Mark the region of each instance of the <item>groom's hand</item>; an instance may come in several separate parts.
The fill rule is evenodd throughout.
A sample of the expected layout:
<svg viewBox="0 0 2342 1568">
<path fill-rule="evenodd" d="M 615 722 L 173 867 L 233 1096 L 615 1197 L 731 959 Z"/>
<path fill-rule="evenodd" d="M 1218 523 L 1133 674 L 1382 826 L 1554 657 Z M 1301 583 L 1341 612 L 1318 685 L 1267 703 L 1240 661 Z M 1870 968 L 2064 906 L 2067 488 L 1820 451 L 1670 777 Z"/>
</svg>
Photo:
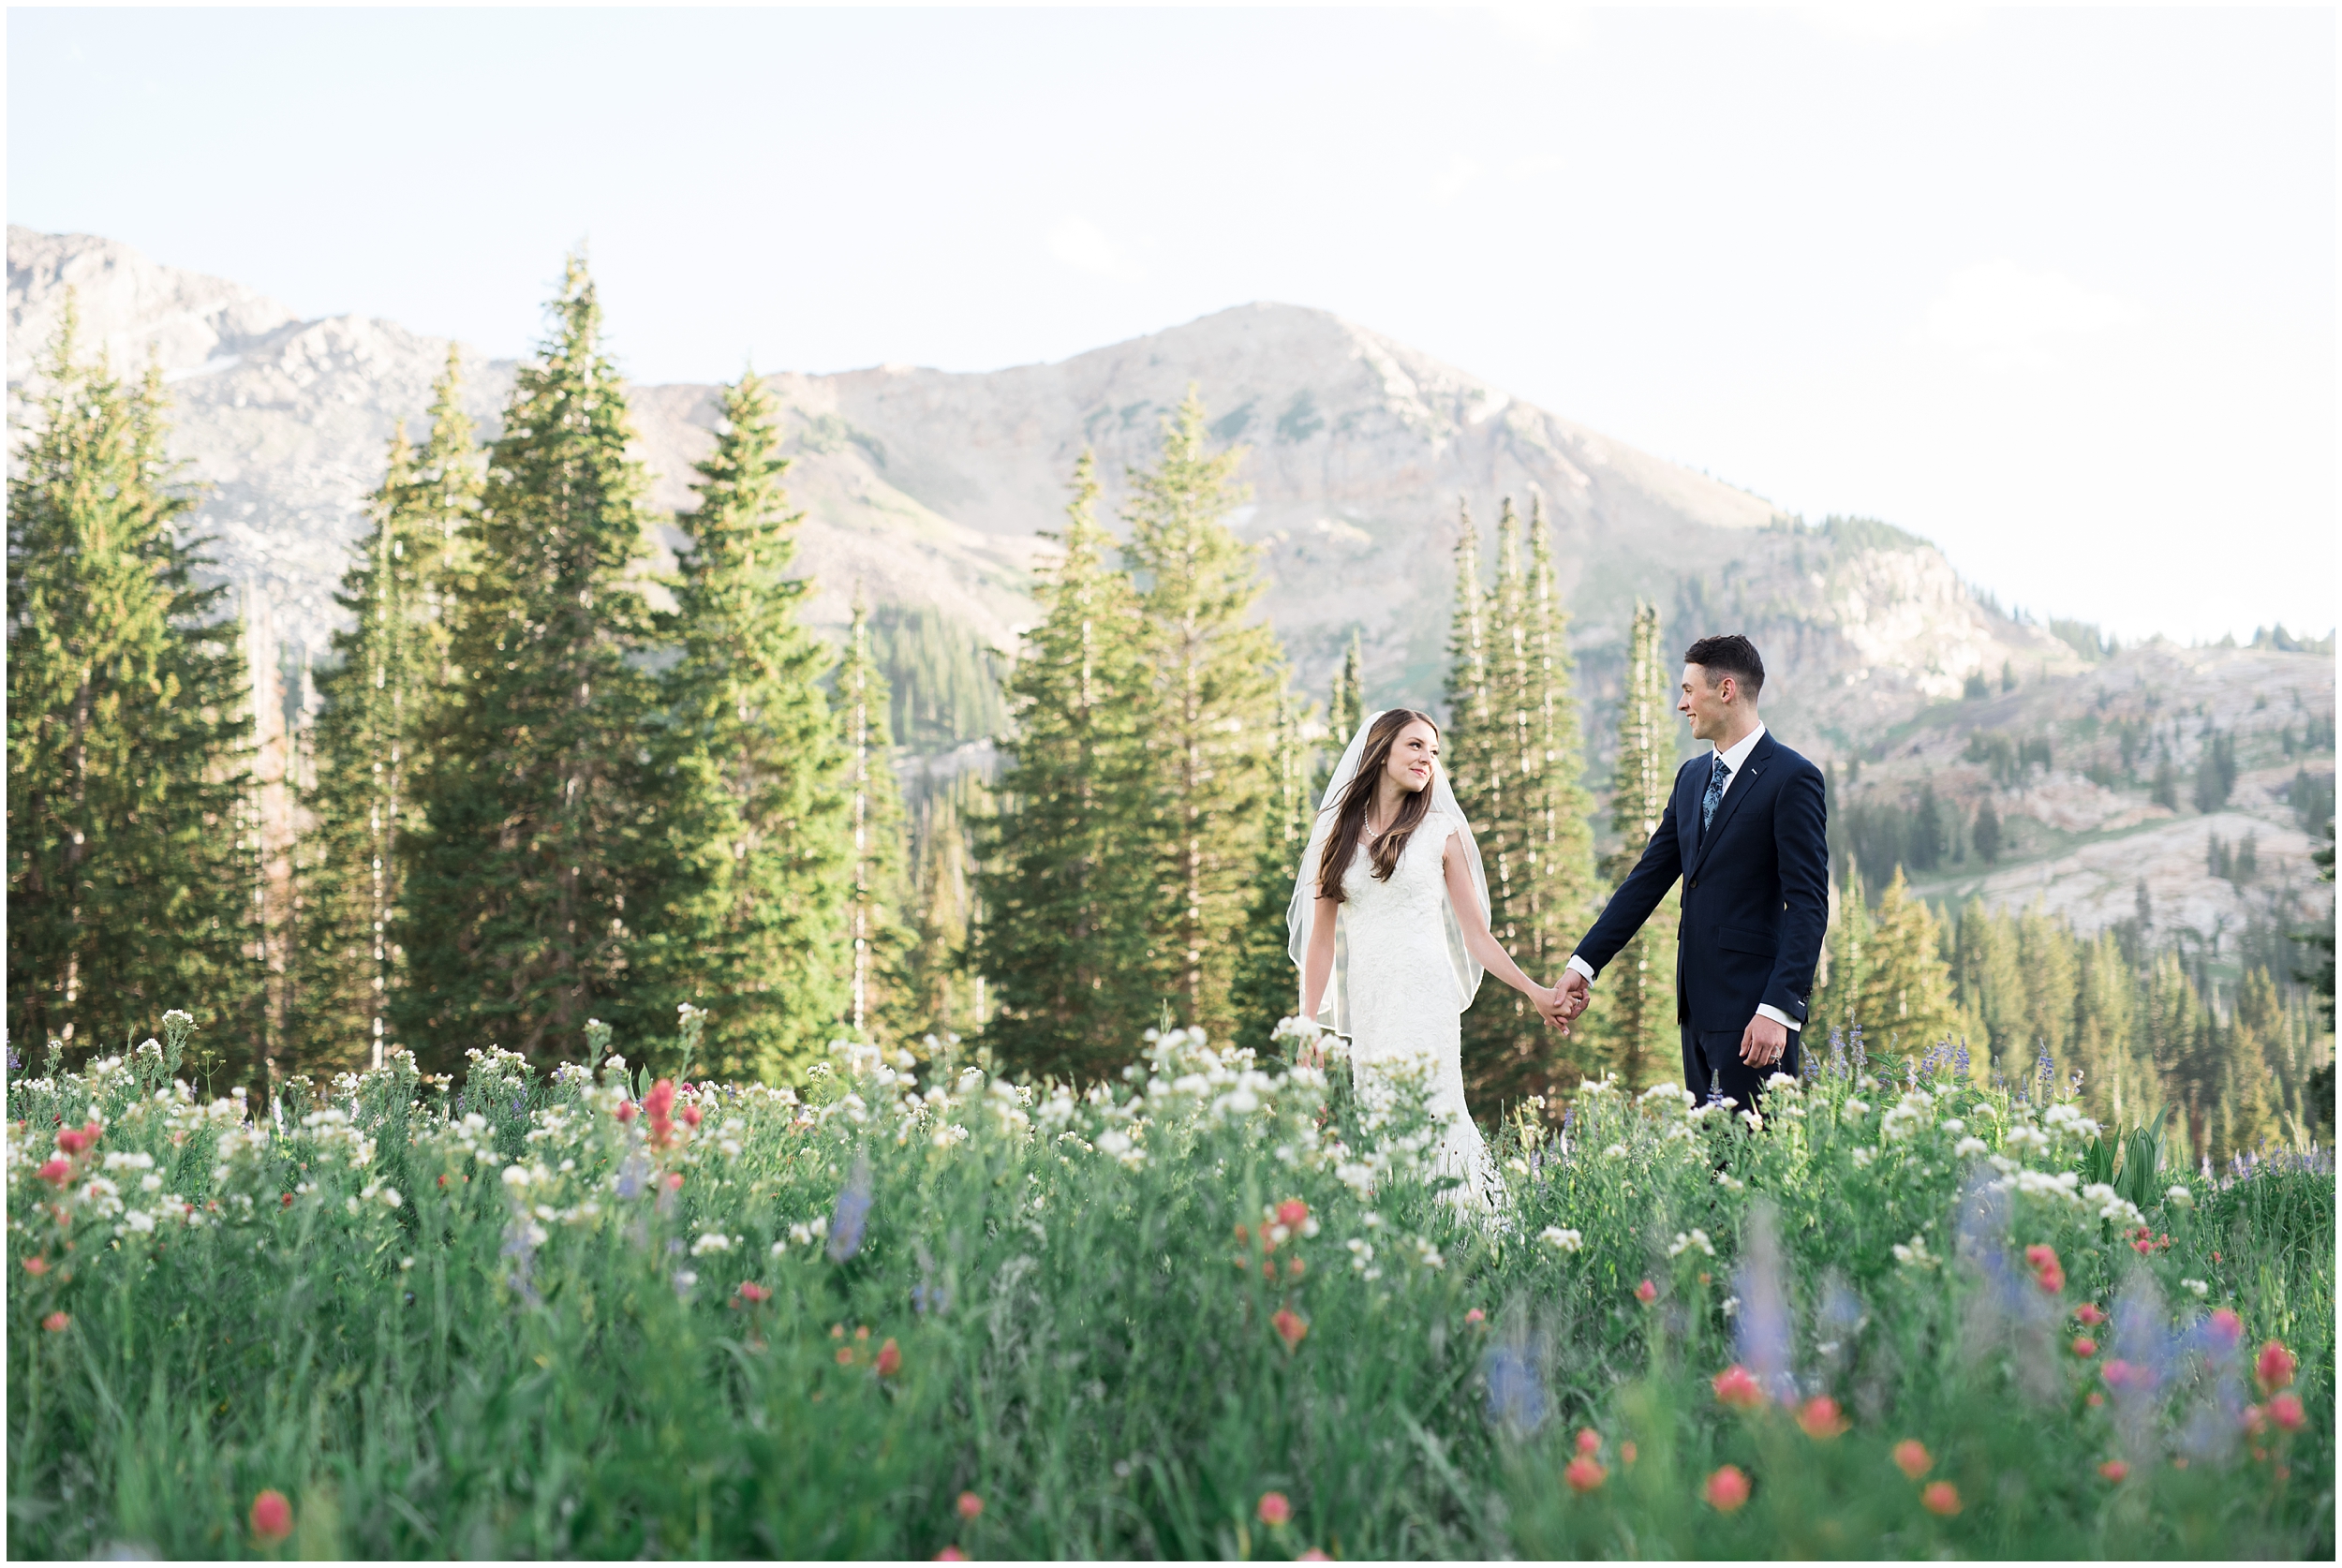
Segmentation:
<svg viewBox="0 0 2342 1568">
<path fill-rule="evenodd" d="M 1591 1000 L 1591 984 L 1575 969 L 1565 969 L 1560 984 L 1555 989 L 1555 999 L 1560 1022 L 1566 1023 L 1573 1020 L 1584 1012 Z"/>
<path fill-rule="evenodd" d="M 1584 1010 L 1589 998 L 1588 986 L 1583 977 L 1574 970 L 1565 970 L 1561 983 L 1541 998 L 1539 1010 L 1549 1023 L 1557 1028 L 1566 1037 L 1570 1032 L 1570 1026 Z"/>
<path fill-rule="evenodd" d="M 1777 1021 L 1760 1014 L 1753 1018 L 1744 1031 L 1739 1053 L 1743 1063 L 1752 1067 L 1765 1067 L 1777 1062 L 1785 1053 L 1788 1036 L 1786 1027 Z"/>
</svg>

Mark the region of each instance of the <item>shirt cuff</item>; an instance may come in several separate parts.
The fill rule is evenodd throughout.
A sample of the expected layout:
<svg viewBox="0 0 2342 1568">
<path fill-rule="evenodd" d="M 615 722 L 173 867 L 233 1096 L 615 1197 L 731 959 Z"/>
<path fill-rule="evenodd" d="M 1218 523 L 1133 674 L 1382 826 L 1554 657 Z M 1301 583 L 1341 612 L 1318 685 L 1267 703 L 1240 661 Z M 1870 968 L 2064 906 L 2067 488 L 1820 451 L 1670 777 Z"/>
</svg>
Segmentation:
<svg viewBox="0 0 2342 1568">
<path fill-rule="evenodd" d="M 1566 968 L 1584 977 L 1591 985 L 1597 978 L 1594 970 L 1579 956 L 1573 954 L 1567 961 Z"/>
<path fill-rule="evenodd" d="M 1791 1032 L 1801 1032 L 1801 1024 L 1792 1019 L 1780 1010 L 1767 1004 L 1760 1004 L 1756 1011 L 1758 1016 L 1766 1017 L 1782 1024 Z"/>
</svg>

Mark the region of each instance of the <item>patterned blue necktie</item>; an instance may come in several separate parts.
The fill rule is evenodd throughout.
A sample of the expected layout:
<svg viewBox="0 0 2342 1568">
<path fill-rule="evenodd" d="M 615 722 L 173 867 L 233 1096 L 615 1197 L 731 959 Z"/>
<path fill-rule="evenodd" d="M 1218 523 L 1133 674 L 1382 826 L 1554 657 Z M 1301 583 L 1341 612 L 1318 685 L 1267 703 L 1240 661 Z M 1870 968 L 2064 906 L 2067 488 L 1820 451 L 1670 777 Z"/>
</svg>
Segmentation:
<svg viewBox="0 0 2342 1568">
<path fill-rule="evenodd" d="M 1704 837 L 1712 825 L 1714 813 L 1725 793 L 1727 781 L 1731 772 L 1719 752 L 1712 758 L 1712 776 L 1702 801 L 1702 829 Z"/>
</svg>

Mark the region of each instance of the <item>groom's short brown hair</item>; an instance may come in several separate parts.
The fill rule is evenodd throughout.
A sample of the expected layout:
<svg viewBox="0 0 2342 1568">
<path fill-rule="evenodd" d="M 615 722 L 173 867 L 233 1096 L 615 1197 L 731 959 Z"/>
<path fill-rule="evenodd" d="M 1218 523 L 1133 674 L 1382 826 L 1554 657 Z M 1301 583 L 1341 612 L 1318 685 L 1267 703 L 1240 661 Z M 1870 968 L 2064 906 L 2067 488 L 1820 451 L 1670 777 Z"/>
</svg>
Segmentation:
<svg viewBox="0 0 2342 1568">
<path fill-rule="evenodd" d="M 1759 696 L 1765 676 L 1761 658 L 1752 642 L 1742 634 L 1705 637 L 1694 643 L 1683 656 L 1684 663 L 1703 666 L 1712 686 L 1724 675 L 1732 675 L 1752 699 Z"/>
</svg>

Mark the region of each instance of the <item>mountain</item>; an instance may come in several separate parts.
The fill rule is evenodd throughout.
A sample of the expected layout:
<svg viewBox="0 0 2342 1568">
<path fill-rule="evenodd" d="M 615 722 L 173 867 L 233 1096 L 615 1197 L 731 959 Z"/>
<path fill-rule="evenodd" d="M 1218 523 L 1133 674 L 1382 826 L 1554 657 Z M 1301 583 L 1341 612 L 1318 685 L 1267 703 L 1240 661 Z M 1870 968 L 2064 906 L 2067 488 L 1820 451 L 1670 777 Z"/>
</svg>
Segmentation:
<svg viewBox="0 0 2342 1568">
<path fill-rule="evenodd" d="M 2069 672 L 2079 661 L 2068 645 L 1977 600 L 1933 545 L 1877 525 L 1804 530 L 1760 497 L 1623 446 L 1327 312 L 1255 303 L 1055 363 L 963 375 L 903 366 L 772 377 L 786 413 L 793 494 L 807 511 L 800 562 L 821 586 L 812 614 L 835 626 L 857 580 L 876 600 L 939 610 L 985 643 L 1007 651 L 1031 614 L 1028 574 L 1060 512 L 1075 455 L 1093 446 L 1113 504 L 1127 466 L 1151 461 L 1161 416 L 1195 384 L 1223 439 L 1244 444 L 1253 499 L 1236 521 L 1263 550 L 1267 609 L 1312 690 L 1323 686 L 1354 627 L 1364 633 L 1371 696 L 1429 703 L 1439 686 L 1459 500 L 1490 530 L 1501 497 L 1544 496 L 1590 688 L 1613 683 L 1625 622 L 1638 594 L 1661 603 L 1671 639 L 1743 629 L 1774 658 L 1770 711 L 1825 752 L 2003 662 Z M 447 341 L 357 315 L 309 320 L 246 288 L 170 268 L 107 239 L 9 229 L 8 372 L 12 411 L 72 289 L 86 336 L 126 365 L 157 361 L 174 395 L 174 447 L 208 491 L 196 525 L 215 536 L 218 569 L 264 604 L 282 638 L 318 648 L 338 614 L 331 599 L 393 422 L 419 418 Z M 684 504 L 692 464 L 712 443 L 712 387 L 637 386 L 633 404 L 661 506 Z M 513 375 L 511 362 L 472 362 L 468 400 L 489 429 Z"/>
<path fill-rule="evenodd" d="M 1996 910 L 2039 907 L 2087 932 L 2140 919 L 2162 940 L 2185 935 L 2218 960 L 2232 961 L 2247 929 L 2289 930 L 2330 915 L 2331 902 L 2309 858 L 2321 838 L 2334 791 L 2335 662 L 2331 655 L 2263 646 L 2181 647 L 2158 639 L 2110 656 L 2068 677 L 2017 675 L 2014 688 L 1927 706 L 1873 738 L 1858 769 L 1839 768 L 1840 831 L 1858 838 L 1856 814 L 1883 806 L 1910 810 L 1928 791 L 1958 823 L 1953 845 L 1938 865 L 1911 874 L 1913 890 L 1942 906 L 1978 896 Z M 1988 799 L 2005 825 L 1997 865 L 1973 851 L 1974 818 Z M 2217 749 L 2231 761 L 2233 784 L 2224 799 L 2197 797 L 2198 778 Z M 2154 777 L 2168 763 L 2173 786 L 2169 805 L 2155 800 Z M 2230 875 L 2214 872 L 2215 841 L 2230 853 Z M 2254 864 L 2248 875 L 2233 859 L 2248 837 Z"/>
<path fill-rule="evenodd" d="M 1370 701 L 1430 705 L 1440 688 L 1460 499 L 1490 531 L 1501 498 L 1542 496 L 1550 516 L 1593 747 L 1606 750 L 1632 600 L 1654 599 L 1678 646 L 1707 630 L 1746 630 L 1771 659 L 1767 718 L 1794 746 L 1863 775 L 1847 802 L 1906 803 L 1926 784 L 1967 821 L 1989 792 L 2010 827 L 2001 863 L 1943 865 L 1921 880 L 1930 896 L 2051 903 L 2089 928 L 2134 912 L 2141 880 L 2168 919 L 2212 934 L 2272 913 L 2279 887 L 2304 887 L 2308 839 L 2277 791 L 2291 777 L 2275 740 L 2335 711 L 2332 655 L 2144 645 L 2104 661 L 1972 594 L 1934 546 L 1880 523 L 1841 519 L 1810 527 L 1747 492 L 1643 453 L 1325 311 L 1262 303 L 1064 360 L 973 375 L 893 365 L 830 375 L 777 374 L 794 499 L 806 511 L 798 562 L 818 584 L 811 614 L 835 629 L 857 583 L 881 605 L 923 614 L 920 671 L 937 671 L 936 647 L 1011 649 L 1033 612 L 1028 585 L 1080 449 L 1094 448 L 1111 508 L 1129 468 L 1153 460 L 1161 417 L 1194 384 L 1223 440 L 1244 445 L 1252 496 L 1236 525 L 1263 550 L 1267 607 L 1310 693 L 1321 693 L 1354 628 L 1363 631 Z M 71 290 L 85 337 L 125 368 L 156 361 L 174 397 L 173 448 L 206 491 L 196 523 L 256 626 L 256 673 L 272 684 L 271 638 L 314 656 L 339 616 L 332 599 L 395 422 L 419 422 L 449 343 L 375 318 L 309 318 L 239 285 L 166 267 L 114 241 L 10 228 L 8 239 L 10 424 Z M 2112 774 L 2115 725 L 2132 725 L 2183 770 L 2196 767 L 2208 729 L 2238 737 L 2246 766 L 2224 815 L 2153 806 L 2141 777 Z M 691 464 L 713 445 L 714 388 L 666 384 L 630 390 L 658 505 L 686 505 Z M 2002 783 L 1967 753 L 1995 737 L 2050 745 L 2053 762 Z M 2266 868 L 2259 884 L 2212 877 L 2210 836 L 2232 842 L 2250 830 Z M 491 433 L 515 366 L 472 358 L 470 408 Z M 1964 700 L 1976 677 L 1997 688 L 2006 671 L 2017 691 Z M 984 728 L 926 738 L 937 752 Z M 667 559 L 683 536 L 664 527 L 655 544 Z"/>
</svg>

